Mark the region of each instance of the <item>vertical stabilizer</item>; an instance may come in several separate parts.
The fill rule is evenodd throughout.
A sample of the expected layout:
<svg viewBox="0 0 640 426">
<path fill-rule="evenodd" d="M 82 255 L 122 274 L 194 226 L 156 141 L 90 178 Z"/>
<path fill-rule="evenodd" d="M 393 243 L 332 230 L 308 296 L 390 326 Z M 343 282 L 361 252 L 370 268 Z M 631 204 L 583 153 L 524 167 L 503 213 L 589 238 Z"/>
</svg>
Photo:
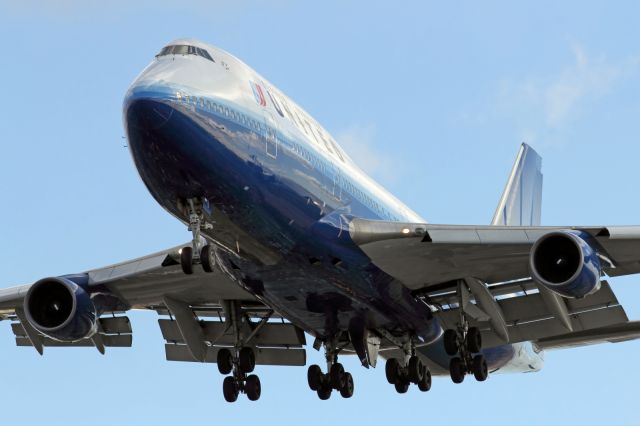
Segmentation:
<svg viewBox="0 0 640 426">
<path fill-rule="evenodd" d="M 543 176 L 541 171 L 542 159 L 531 147 L 523 143 L 519 151 L 505 188 L 491 223 L 492 225 L 513 226 L 540 226 L 541 216 L 542 186 Z"/>
</svg>

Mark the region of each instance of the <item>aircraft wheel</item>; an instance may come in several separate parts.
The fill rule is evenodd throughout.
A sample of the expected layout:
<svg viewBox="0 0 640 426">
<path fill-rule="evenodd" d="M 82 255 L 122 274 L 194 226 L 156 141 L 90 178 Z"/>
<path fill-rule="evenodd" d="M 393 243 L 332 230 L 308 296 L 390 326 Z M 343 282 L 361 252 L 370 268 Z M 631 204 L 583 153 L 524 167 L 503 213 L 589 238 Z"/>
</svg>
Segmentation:
<svg viewBox="0 0 640 426">
<path fill-rule="evenodd" d="M 426 392 L 430 390 L 431 388 L 432 382 L 432 378 L 430 370 L 425 366 L 424 365 L 423 370 L 422 379 L 417 383 L 418 387 L 422 392 Z"/>
<path fill-rule="evenodd" d="M 320 367 L 314 364 L 309 367 L 307 374 L 308 382 L 309 386 L 312 391 L 317 391 L 322 384 L 322 376 L 323 374 Z"/>
<path fill-rule="evenodd" d="M 243 347 L 240 351 L 238 361 L 241 371 L 245 373 L 249 373 L 253 371 L 255 367 L 255 354 L 252 348 L 248 347 Z"/>
<path fill-rule="evenodd" d="M 226 348 L 223 348 L 218 351 L 217 356 L 217 365 L 218 369 L 221 374 L 226 375 L 232 371 L 233 367 L 233 360 L 232 355 L 230 350 Z"/>
<path fill-rule="evenodd" d="M 223 385 L 223 393 L 224 397 L 227 402 L 234 402 L 238 399 L 239 390 L 235 381 L 236 380 L 232 377 L 229 376 L 224 378 Z"/>
<path fill-rule="evenodd" d="M 213 268 L 215 264 L 214 251 L 212 245 L 208 244 L 201 249 L 200 258 L 202 267 L 205 272 L 209 273 L 213 272 Z"/>
<path fill-rule="evenodd" d="M 457 384 L 464 382 L 465 370 L 462 360 L 457 357 L 451 358 L 449 369 L 450 367 L 450 375 L 453 382 Z"/>
<path fill-rule="evenodd" d="M 395 388 L 398 393 L 403 394 L 407 392 L 408 391 L 410 382 L 406 380 L 400 380 L 395 383 Z"/>
<path fill-rule="evenodd" d="M 397 383 L 400 377 L 400 370 L 401 368 L 399 362 L 396 358 L 391 358 L 386 361 L 385 368 L 385 372 L 387 380 L 389 384 L 393 384 Z"/>
<path fill-rule="evenodd" d="M 458 349 L 457 334 L 455 330 L 451 329 L 447 329 L 444 333 L 443 338 L 446 354 L 450 356 L 454 356 L 458 353 Z"/>
<path fill-rule="evenodd" d="M 473 368 L 472 366 L 474 376 L 477 381 L 485 381 L 488 377 L 488 368 L 486 360 L 484 356 L 480 354 L 481 355 L 476 355 L 473 359 Z"/>
<path fill-rule="evenodd" d="M 343 365 L 339 363 L 336 363 L 331 366 L 329 373 L 331 386 L 335 389 L 339 390 L 343 387 L 345 378 L 345 373 Z"/>
<path fill-rule="evenodd" d="M 245 387 L 245 391 L 249 400 L 253 401 L 257 401 L 260 397 L 261 393 L 261 385 L 260 380 L 258 376 L 253 374 L 246 377 Z"/>
<path fill-rule="evenodd" d="M 322 400 L 327 400 L 331 397 L 332 389 L 328 384 L 324 384 L 318 388 L 317 391 L 318 397 Z"/>
<path fill-rule="evenodd" d="M 467 333 L 466 340 L 467 350 L 472 353 L 477 353 L 481 351 L 482 345 L 482 339 L 480 330 L 476 327 L 470 327 Z"/>
<path fill-rule="evenodd" d="M 411 356 L 407 367 L 409 380 L 413 383 L 419 383 L 422 377 L 423 369 L 423 364 L 421 360 L 416 356 Z"/>
<path fill-rule="evenodd" d="M 340 393 L 343 398 L 349 398 L 353 396 L 354 390 L 354 384 L 352 375 L 350 373 L 346 372 L 344 375 L 344 382 L 343 386 L 340 390 Z"/>
<path fill-rule="evenodd" d="M 184 273 L 188 275 L 193 274 L 193 251 L 192 247 L 186 246 L 181 249 L 180 256 L 180 261 L 181 267 Z"/>
</svg>

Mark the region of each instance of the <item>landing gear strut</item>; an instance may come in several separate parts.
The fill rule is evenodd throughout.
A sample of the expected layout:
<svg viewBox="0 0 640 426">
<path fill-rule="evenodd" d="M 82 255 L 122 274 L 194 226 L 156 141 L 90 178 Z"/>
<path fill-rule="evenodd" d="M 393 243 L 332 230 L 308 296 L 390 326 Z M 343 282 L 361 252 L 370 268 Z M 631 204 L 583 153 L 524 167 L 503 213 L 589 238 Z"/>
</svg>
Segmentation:
<svg viewBox="0 0 640 426">
<path fill-rule="evenodd" d="M 454 357 L 450 359 L 449 369 L 451 378 L 454 383 L 463 383 L 466 374 L 473 374 L 477 381 L 485 381 L 488 377 L 488 369 L 486 360 L 481 353 L 482 347 L 482 338 L 480 330 L 476 327 L 469 327 L 468 320 L 463 309 L 460 309 L 460 320 L 457 329 L 449 329 L 444 332 L 443 339 L 445 350 L 448 355 Z"/>
<path fill-rule="evenodd" d="M 193 274 L 193 264 L 200 263 L 205 272 L 213 272 L 213 268 L 215 264 L 215 253 L 211 244 L 203 244 L 201 237 L 201 230 L 206 229 L 210 229 L 214 226 L 204 220 L 203 204 L 208 204 L 205 198 L 204 200 L 191 198 L 186 201 L 186 205 L 181 203 L 189 218 L 189 229 L 192 233 L 192 245 L 183 247 L 180 252 L 180 262 L 183 272 L 188 275 Z"/>
<path fill-rule="evenodd" d="M 241 392 L 246 394 L 249 400 L 254 401 L 259 400 L 261 393 L 261 385 L 259 377 L 254 374 L 249 374 L 255 369 L 255 354 L 252 348 L 248 347 L 243 347 L 239 351 L 223 348 L 218 351 L 217 358 L 218 368 L 220 373 L 225 375 L 231 373 L 231 375 L 226 377 L 223 382 L 223 393 L 224 397 L 227 402 L 233 402 L 237 400 L 238 396 Z"/>
<path fill-rule="evenodd" d="M 393 385 L 398 393 L 406 393 L 412 383 L 417 385 L 421 392 L 428 392 L 431 388 L 432 380 L 430 370 L 425 366 L 417 355 L 412 339 L 409 343 L 402 346 L 405 352 L 404 362 L 396 358 L 391 358 L 387 360 L 385 367 L 385 373 L 388 382 Z"/>
<path fill-rule="evenodd" d="M 337 346 L 335 339 L 324 343 L 327 363 L 327 373 L 323 373 L 321 367 L 314 364 L 309 367 L 307 373 L 308 383 L 311 390 L 317 392 L 318 396 L 321 400 L 325 400 L 329 399 L 333 390 L 338 390 L 343 398 L 349 398 L 353 396 L 354 390 L 354 383 L 352 375 L 344 370 L 343 365 L 338 362 L 338 354 L 340 350 Z"/>
<path fill-rule="evenodd" d="M 227 402 L 232 402 L 236 401 L 240 393 L 245 393 L 250 401 L 257 401 L 261 395 L 261 385 L 259 377 L 254 374 L 249 374 L 254 371 L 256 364 L 256 356 L 253 348 L 246 346 L 247 341 L 243 341 L 240 336 L 240 314 L 238 305 L 232 302 L 225 302 L 223 305 L 225 309 L 225 315 L 230 322 L 230 327 L 233 327 L 235 338 L 235 346 L 232 348 L 222 348 L 218 350 L 216 360 L 219 372 L 224 375 L 232 374 L 224 378 L 223 385 L 223 393 L 224 397 Z"/>
</svg>

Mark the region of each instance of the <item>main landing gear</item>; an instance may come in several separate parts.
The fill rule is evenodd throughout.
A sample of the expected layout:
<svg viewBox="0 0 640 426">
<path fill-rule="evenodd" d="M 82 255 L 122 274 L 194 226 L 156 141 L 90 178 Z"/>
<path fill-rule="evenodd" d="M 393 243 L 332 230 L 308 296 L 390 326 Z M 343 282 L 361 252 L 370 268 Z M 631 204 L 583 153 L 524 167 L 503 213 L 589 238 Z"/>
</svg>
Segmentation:
<svg viewBox="0 0 640 426">
<path fill-rule="evenodd" d="M 203 203 L 201 199 L 191 199 L 186 200 L 186 205 L 181 203 L 189 218 L 189 229 L 192 233 L 192 245 L 183 247 L 180 251 L 180 262 L 183 272 L 189 275 L 194 273 L 193 265 L 199 262 L 205 272 L 213 272 L 213 268 L 215 264 L 215 254 L 213 246 L 210 244 L 203 245 L 201 239 L 201 230 L 206 229 L 211 229 L 212 225 L 204 220 Z"/>
<path fill-rule="evenodd" d="M 222 348 L 218 350 L 216 360 L 219 372 L 224 375 L 228 375 L 223 382 L 223 396 L 227 402 L 235 402 L 241 392 L 246 394 L 249 400 L 254 401 L 258 400 L 261 395 L 261 383 L 259 378 L 256 374 L 252 374 L 256 365 L 256 354 L 253 348 L 247 345 L 250 338 L 243 340 L 241 337 L 241 307 L 236 303 L 232 301 L 223 301 L 223 308 L 225 312 L 225 316 L 229 322 L 229 328 L 233 328 L 234 338 L 234 348 Z M 263 325 L 268 320 L 268 316 L 263 321 Z"/>
<path fill-rule="evenodd" d="M 252 373 L 255 367 L 255 354 L 252 348 L 248 347 L 244 347 L 237 351 L 226 348 L 219 349 L 217 356 L 217 364 L 219 372 L 224 375 L 231 373 L 233 374 L 224 378 L 223 385 L 223 393 L 224 397 L 227 402 L 235 402 L 240 393 L 245 393 L 250 401 L 254 401 L 259 400 L 261 393 L 261 384 L 258 376 Z"/>
<path fill-rule="evenodd" d="M 432 379 L 431 373 L 427 366 L 422 363 L 421 359 L 417 356 L 414 344 L 412 343 L 404 345 L 405 356 L 403 361 L 396 358 L 392 358 L 388 359 L 385 365 L 385 372 L 387 380 L 390 384 L 394 385 L 397 392 L 402 394 L 407 392 L 411 383 L 418 385 L 419 391 L 426 392 L 431 389 Z"/>
<path fill-rule="evenodd" d="M 338 362 L 338 353 L 340 350 L 334 341 L 330 342 L 325 342 L 325 354 L 327 362 L 327 373 L 323 373 L 321 367 L 315 364 L 310 366 L 307 373 L 308 383 L 311 390 L 317 392 L 318 397 L 322 400 L 326 400 L 330 398 L 333 390 L 339 391 L 343 398 L 352 398 L 354 391 L 354 383 L 352 375 L 344 370 L 343 365 Z"/>
<path fill-rule="evenodd" d="M 453 357 L 450 361 L 449 369 L 451 378 L 454 383 L 462 383 L 466 374 L 473 374 L 477 381 L 485 381 L 488 377 L 488 370 L 487 363 L 484 357 L 481 353 L 482 347 L 481 331 L 476 327 L 469 327 L 465 319 L 457 330 L 451 329 L 446 330 L 443 336 L 445 350 L 448 355 Z"/>
</svg>

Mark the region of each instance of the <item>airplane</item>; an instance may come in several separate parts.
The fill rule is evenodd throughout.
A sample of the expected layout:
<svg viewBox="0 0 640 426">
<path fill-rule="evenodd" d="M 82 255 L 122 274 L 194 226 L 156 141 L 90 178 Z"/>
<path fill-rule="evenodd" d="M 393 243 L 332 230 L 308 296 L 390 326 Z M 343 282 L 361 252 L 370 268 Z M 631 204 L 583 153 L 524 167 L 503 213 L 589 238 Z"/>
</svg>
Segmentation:
<svg viewBox="0 0 640 426">
<path fill-rule="evenodd" d="M 308 386 L 323 401 L 335 391 L 345 398 L 354 396 L 354 378 L 339 361 L 340 356 L 355 356 L 365 368 L 375 367 L 382 358 L 387 381 L 401 394 L 414 385 L 422 392 L 430 391 L 433 376 L 449 376 L 454 383 L 462 383 L 467 375 L 484 382 L 491 373 L 538 372 L 543 366 L 545 350 L 640 338 L 640 321 L 630 321 L 605 278 L 640 273 L 640 226 L 541 226 L 542 160 L 532 147 L 522 143 L 490 225 L 432 225 L 371 179 L 316 120 L 267 80 L 231 54 L 195 39 L 178 39 L 163 47 L 129 87 L 122 106 L 127 145 L 143 183 L 159 205 L 188 228 L 191 241 L 136 259 L 80 273 L 42 278 L 34 283 L 0 290 L 0 319 L 9 321 L 18 346 L 32 347 L 42 355 L 47 347 L 94 347 L 103 355 L 107 348 L 132 346 L 132 328 L 126 312 L 134 309 L 158 312 L 167 361 L 215 363 L 223 376 L 223 399 L 234 403 L 242 393 L 251 401 L 259 400 L 262 390 L 256 366 L 306 366 L 307 335 L 312 337 L 311 348 L 324 351 L 327 366 L 312 365 L 307 368 Z"/>
</svg>

